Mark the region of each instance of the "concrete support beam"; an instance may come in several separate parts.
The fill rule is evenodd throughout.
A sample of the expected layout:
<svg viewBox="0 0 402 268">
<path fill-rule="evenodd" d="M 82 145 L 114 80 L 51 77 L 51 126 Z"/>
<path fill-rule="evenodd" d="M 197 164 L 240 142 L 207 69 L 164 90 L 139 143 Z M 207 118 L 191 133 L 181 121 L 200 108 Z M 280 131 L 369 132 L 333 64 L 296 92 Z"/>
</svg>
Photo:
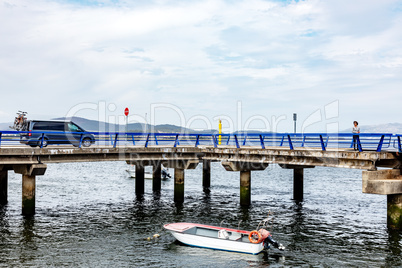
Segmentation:
<svg viewBox="0 0 402 268">
<path fill-rule="evenodd" d="M 207 160 L 203 160 L 203 186 L 204 188 L 208 188 L 210 187 L 211 175 L 211 162 Z"/>
<path fill-rule="evenodd" d="M 177 169 L 195 169 L 198 165 L 200 161 L 201 160 L 195 159 L 193 160 L 187 160 L 163 161 L 162 163 L 165 167 Z"/>
<path fill-rule="evenodd" d="M 44 175 L 47 168 L 47 165 L 45 164 L 30 164 L 28 165 L 13 165 L 14 172 L 18 174 L 26 175 L 31 176 L 37 176 Z"/>
<path fill-rule="evenodd" d="M 153 192 L 159 194 L 161 190 L 161 165 L 160 163 L 158 164 L 153 166 Z"/>
<path fill-rule="evenodd" d="M 177 203 L 183 203 L 184 201 L 184 185 L 185 171 L 184 169 L 176 168 L 175 167 L 174 174 L 174 202 Z"/>
<path fill-rule="evenodd" d="M 378 194 L 387 195 L 402 194 L 402 181 L 401 170 L 397 169 L 384 169 L 386 170 L 366 171 L 362 172 L 362 193 Z"/>
<path fill-rule="evenodd" d="M 304 188 L 304 169 L 302 168 L 296 168 L 294 169 L 293 170 L 293 199 L 297 201 L 302 201 L 303 199 L 304 191 L 303 186 Z"/>
<path fill-rule="evenodd" d="M 33 175 L 22 175 L 22 214 L 26 216 L 31 216 L 35 214 L 35 197 L 36 177 Z"/>
<path fill-rule="evenodd" d="M 392 195 L 387 195 L 387 224 L 388 228 L 398 230 L 402 230 L 402 194 L 394 194 Z"/>
<path fill-rule="evenodd" d="M 270 164 L 266 163 L 243 162 L 227 161 L 222 161 L 221 163 L 224 168 L 228 171 L 241 171 L 260 170 L 265 170 L 268 166 Z"/>
<path fill-rule="evenodd" d="M 240 171 L 240 205 L 243 206 L 250 206 L 251 202 L 251 171 L 249 170 L 247 171 Z"/>
<path fill-rule="evenodd" d="M 144 188 L 145 188 L 144 184 L 145 176 L 145 172 L 144 167 L 140 165 L 136 165 L 135 168 L 136 172 L 135 187 L 135 191 L 137 196 L 143 196 L 144 194 Z"/>
<path fill-rule="evenodd" d="M 4 205 L 7 204 L 8 196 L 8 171 L 6 170 L 0 170 L 0 205 Z"/>
</svg>

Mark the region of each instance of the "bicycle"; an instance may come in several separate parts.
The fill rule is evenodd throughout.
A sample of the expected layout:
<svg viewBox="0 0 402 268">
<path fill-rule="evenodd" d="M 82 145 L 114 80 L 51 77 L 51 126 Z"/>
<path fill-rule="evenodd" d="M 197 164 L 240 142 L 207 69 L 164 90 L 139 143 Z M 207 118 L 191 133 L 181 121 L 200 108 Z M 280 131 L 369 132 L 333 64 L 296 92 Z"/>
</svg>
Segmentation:
<svg viewBox="0 0 402 268">
<path fill-rule="evenodd" d="M 12 129 L 14 129 L 18 131 L 22 131 L 26 130 L 27 126 L 27 117 L 26 119 L 27 112 L 19 111 L 18 111 L 14 121 L 14 125 L 9 127 Z"/>
</svg>

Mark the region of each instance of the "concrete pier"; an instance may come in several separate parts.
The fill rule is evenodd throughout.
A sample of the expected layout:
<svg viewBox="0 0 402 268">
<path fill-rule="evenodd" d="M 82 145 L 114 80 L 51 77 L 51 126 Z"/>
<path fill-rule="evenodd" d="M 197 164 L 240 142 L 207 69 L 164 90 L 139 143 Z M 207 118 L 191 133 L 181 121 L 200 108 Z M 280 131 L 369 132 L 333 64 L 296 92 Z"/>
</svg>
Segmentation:
<svg viewBox="0 0 402 268">
<path fill-rule="evenodd" d="M 268 166 L 268 164 L 264 163 L 242 162 L 226 161 L 222 161 L 222 166 L 228 171 L 240 171 L 240 206 L 251 206 L 251 170 L 265 170 Z"/>
<path fill-rule="evenodd" d="M 304 191 L 303 186 L 304 188 L 304 169 L 302 168 L 294 168 L 293 171 L 293 199 L 296 201 L 302 201 L 303 199 Z"/>
<path fill-rule="evenodd" d="M 204 189 L 210 187 L 211 175 L 211 162 L 207 160 L 203 160 L 203 185 Z"/>
<path fill-rule="evenodd" d="M 174 202 L 177 203 L 183 203 L 184 201 L 184 186 L 185 170 L 180 168 L 175 168 L 174 173 Z"/>
<path fill-rule="evenodd" d="M 387 195 L 387 227 L 391 229 L 402 230 L 402 194 L 395 194 L 391 195 Z"/>
<path fill-rule="evenodd" d="M 160 164 L 153 165 L 153 191 L 155 194 L 159 194 L 161 190 L 161 164 L 159 163 Z"/>
<path fill-rule="evenodd" d="M 0 205 L 4 205 L 7 203 L 8 197 L 8 171 L 6 170 L 0 170 Z"/>
<path fill-rule="evenodd" d="M 387 224 L 388 228 L 393 229 L 402 230 L 402 177 L 400 169 L 384 169 L 386 170 L 363 171 L 362 174 L 362 189 L 363 193 L 379 194 L 383 195 L 387 195 Z"/>
<path fill-rule="evenodd" d="M 251 171 L 249 170 L 245 170 L 247 171 L 240 171 L 240 205 L 243 206 L 250 206 L 251 204 Z"/>
<path fill-rule="evenodd" d="M 32 164 L 30 165 L 17 165 L 13 166 L 15 173 L 22 174 L 22 214 L 26 216 L 31 216 L 35 214 L 35 200 L 36 180 L 36 176 L 44 175 L 47 168 L 47 164 Z"/>
<path fill-rule="evenodd" d="M 33 175 L 22 175 L 22 214 L 26 216 L 30 216 L 35 214 L 35 195 L 36 181 L 36 177 Z"/>
<path fill-rule="evenodd" d="M 294 169 L 293 179 L 294 185 L 293 198 L 298 201 L 304 198 L 304 168 L 312 168 L 316 166 L 359 169 L 363 171 L 363 193 L 382 194 L 388 196 L 389 227 L 394 228 L 399 228 L 400 195 L 402 195 L 402 157 L 400 153 L 387 150 L 375 151 L 369 150 L 357 153 L 348 149 L 330 148 L 320 150 L 316 148 L 288 148 L 284 146 L 277 146 L 262 148 L 255 146 L 244 146 L 240 148 L 233 146 L 192 146 L 175 144 L 175 146 L 152 146 L 148 147 L 136 146 L 122 148 L 98 145 L 88 148 L 77 148 L 61 146 L 57 146 L 46 148 L 31 148 L 19 146 L 2 147 L 0 151 L 0 203 L 5 204 L 7 200 L 7 171 L 11 170 L 24 176 L 25 191 L 24 200 L 34 200 L 34 188 L 32 182 L 36 176 L 43 175 L 48 163 L 114 161 L 125 161 L 129 164 L 136 164 L 137 178 L 135 184 L 136 194 L 143 195 L 145 191 L 144 186 L 144 166 L 162 163 L 167 167 L 175 169 L 175 192 L 174 197 L 176 202 L 184 202 L 184 169 L 194 169 L 200 162 L 204 163 L 202 179 L 204 190 L 211 186 L 211 177 L 210 162 L 221 162 L 226 170 L 240 172 L 240 205 L 248 206 L 251 202 L 251 171 L 258 170 L 263 170 L 270 164 L 277 164 L 284 168 Z M 159 168 L 154 168 L 154 175 L 153 188 L 154 192 L 160 191 Z M 29 210 L 24 209 L 24 213 L 30 214 L 34 212 L 35 203 L 31 201 L 33 209 Z"/>
<path fill-rule="evenodd" d="M 144 194 L 145 187 L 144 183 L 145 175 L 144 167 L 142 165 L 138 164 L 136 164 L 135 167 L 136 172 L 135 185 L 135 192 L 137 196 L 143 196 Z"/>
</svg>

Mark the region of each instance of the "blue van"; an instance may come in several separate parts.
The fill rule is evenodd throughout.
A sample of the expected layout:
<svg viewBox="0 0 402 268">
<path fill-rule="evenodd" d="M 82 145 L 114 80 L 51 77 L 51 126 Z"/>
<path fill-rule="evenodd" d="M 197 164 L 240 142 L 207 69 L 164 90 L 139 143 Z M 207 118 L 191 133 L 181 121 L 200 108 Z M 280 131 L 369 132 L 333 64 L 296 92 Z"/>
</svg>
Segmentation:
<svg viewBox="0 0 402 268">
<path fill-rule="evenodd" d="M 81 140 L 82 146 L 87 147 L 91 146 L 95 142 L 95 138 L 93 134 L 88 133 L 72 121 L 57 121 L 53 120 L 49 121 L 39 120 L 28 120 L 27 123 L 26 133 L 20 133 L 20 143 L 29 145 L 33 147 L 40 146 L 42 141 L 42 135 L 43 137 L 43 142 L 42 146 L 45 147 L 51 144 L 71 144 L 75 146 L 79 146 Z"/>
</svg>

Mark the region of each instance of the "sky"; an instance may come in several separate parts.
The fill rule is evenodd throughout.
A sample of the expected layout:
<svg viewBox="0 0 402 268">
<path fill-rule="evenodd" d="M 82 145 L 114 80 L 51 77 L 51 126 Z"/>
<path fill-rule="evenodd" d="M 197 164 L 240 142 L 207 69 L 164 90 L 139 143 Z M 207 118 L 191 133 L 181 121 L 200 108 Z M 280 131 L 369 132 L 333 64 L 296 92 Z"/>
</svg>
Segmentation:
<svg viewBox="0 0 402 268">
<path fill-rule="evenodd" d="M 297 113 L 296 132 L 333 132 L 351 127 L 355 119 L 362 125 L 402 122 L 400 109 L 402 96 L 402 0 L 328 0 L 285 1 L 271 0 L 152 1 L 100 0 L 0 0 L 0 122 L 11 122 L 18 110 L 28 111 L 28 119 L 47 119 L 66 116 L 77 116 L 111 122 L 146 122 L 154 124 L 176 124 L 196 129 L 217 128 L 220 118 L 225 133 L 241 129 L 294 132 L 293 114 Z M 123 115 L 126 107 L 130 110 L 128 118 Z"/>
</svg>

